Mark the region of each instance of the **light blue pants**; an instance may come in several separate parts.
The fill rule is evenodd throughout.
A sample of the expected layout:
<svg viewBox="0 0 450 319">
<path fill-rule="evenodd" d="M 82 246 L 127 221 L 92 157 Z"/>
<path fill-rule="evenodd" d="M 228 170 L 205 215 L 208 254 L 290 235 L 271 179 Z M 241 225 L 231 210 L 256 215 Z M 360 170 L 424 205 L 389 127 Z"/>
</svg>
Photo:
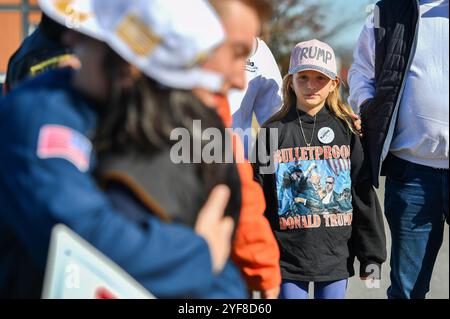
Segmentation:
<svg viewBox="0 0 450 319">
<path fill-rule="evenodd" d="M 314 282 L 314 295 L 315 299 L 345 299 L 348 279 L 343 279 L 343 280 L 323 282 Z M 288 280 L 283 280 L 281 287 L 280 299 L 308 299 L 309 289 L 309 282 L 305 282 Z"/>
</svg>

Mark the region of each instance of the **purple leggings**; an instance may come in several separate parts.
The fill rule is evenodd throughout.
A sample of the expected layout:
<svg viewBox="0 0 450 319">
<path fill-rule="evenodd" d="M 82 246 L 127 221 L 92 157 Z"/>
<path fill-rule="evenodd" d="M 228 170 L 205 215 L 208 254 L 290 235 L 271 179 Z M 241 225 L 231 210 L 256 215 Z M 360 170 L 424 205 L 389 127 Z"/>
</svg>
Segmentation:
<svg viewBox="0 0 450 319">
<path fill-rule="evenodd" d="M 343 280 L 323 282 L 314 282 L 314 295 L 315 299 L 345 299 L 348 279 L 343 279 Z M 280 299 L 308 299 L 308 292 L 309 282 L 304 282 L 288 280 L 283 280 L 281 287 Z"/>
</svg>

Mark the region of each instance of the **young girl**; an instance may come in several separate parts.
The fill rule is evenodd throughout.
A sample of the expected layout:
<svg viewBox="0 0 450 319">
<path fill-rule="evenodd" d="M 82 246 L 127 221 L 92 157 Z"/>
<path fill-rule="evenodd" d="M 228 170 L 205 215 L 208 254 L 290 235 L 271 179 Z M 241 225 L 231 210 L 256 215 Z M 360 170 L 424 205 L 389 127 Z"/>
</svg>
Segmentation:
<svg viewBox="0 0 450 319">
<path fill-rule="evenodd" d="M 283 87 L 284 105 L 264 126 L 257 144 L 257 160 L 254 166 L 256 177 L 263 186 L 267 204 L 266 215 L 269 219 L 280 247 L 281 258 L 280 262 L 283 280 L 280 297 L 288 299 L 307 299 L 309 283 L 314 282 L 315 299 L 344 299 L 348 278 L 354 274 L 353 263 L 355 255 L 361 263 L 360 275 L 362 279 L 369 277 L 373 279 L 379 278 L 381 265 L 386 259 L 384 228 L 381 209 L 370 181 L 370 173 L 366 165 L 361 143 L 353 128 L 351 110 L 341 100 L 339 92 L 340 80 L 337 75 L 336 61 L 333 49 L 325 43 L 315 40 L 300 43 L 293 49 L 289 73 L 284 79 Z M 267 172 L 269 163 L 274 163 L 274 170 Z M 269 150 L 269 144 L 277 146 L 276 150 Z"/>
</svg>

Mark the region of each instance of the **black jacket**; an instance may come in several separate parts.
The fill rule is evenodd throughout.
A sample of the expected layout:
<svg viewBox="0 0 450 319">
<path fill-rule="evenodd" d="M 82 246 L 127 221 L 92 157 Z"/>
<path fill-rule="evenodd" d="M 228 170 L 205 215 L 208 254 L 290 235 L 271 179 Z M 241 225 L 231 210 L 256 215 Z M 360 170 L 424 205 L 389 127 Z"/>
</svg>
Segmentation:
<svg viewBox="0 0 450 319">
<path fill-rule="evenodd" d="M 371 264 L 379 268 L 386 258 L 386 245 L 382 212 L 375 192 L 371 184 L 370 172 L 359 138 L 350 131 L 345 123 L 333 116 L 325 106 L 317 115 L 315 126 L 314 118 L 300 111 L 305 137 L 303 136 L 295 107 L 294 106 L 284 119 L 270 123 L 264 128 L 275 129 L 279 131 L 261 131 L 257 143 L 257 160 L 254 166 L 255 178 L 262 184 L 267 204 L 266 215 L 270 222 L 280 248 L 281 256 L 280 261 L 283 279 L 302 281 L 330 281 L 344 279 L 354 274 L 353 263 L 355 255 L 361 263 L 360 276 L 367 275 L 366 267 Z M 333 181 L 332 186 L 336 197 L 330 202 L 324 201 L 327 183 Z M 268 155 L 274 162 L 274 172 L 262 172 L 270 166 L 262 159 Z M 312 141 L 311 147 L 307 147 L 305 140 Z M 274 142 L 274 135 L 279 139 Z"/>
<path fill-rule="evenodd" d="M 369 154 L 374 187 L 378 187 L 382 165 L 387 156 L 394 132 L 401 97 L 405 84 L 407 74 L 410 68 L 416 45 L 416 37 L 418 25 L 419 7 L 417 0 L 381 0 L 377 5 L 375 20 L 380 23 L 375 29 L 375 96 L 361 105 L 360 112 L 364 134 L 363 142 Z"/>
</svg>

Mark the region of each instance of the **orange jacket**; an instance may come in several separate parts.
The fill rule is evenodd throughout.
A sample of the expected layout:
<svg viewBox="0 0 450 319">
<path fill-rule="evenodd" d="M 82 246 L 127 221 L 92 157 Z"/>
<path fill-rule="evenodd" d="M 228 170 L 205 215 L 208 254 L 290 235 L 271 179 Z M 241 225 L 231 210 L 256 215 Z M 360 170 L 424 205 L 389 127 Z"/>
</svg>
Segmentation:
<svg viewBox="0 0 450 319">
<path fill-rule="evenodd" d="M 281 275 L 279 262 L 280 256 L 279 248 L 268 221 L 264 215 L 266 206 L 263 191 L 260 185 L 254 181 L 253 170 L 251 164 L 245 160 L 243 144 L 239 136 L 233 133 L 233 149 L 236 160 L 241 183 L 242 197 L 242 205 L 234 243 L 232 249 L 232 258 L 242 272 L 249 288 L 260 291 L 275 288 L 281 284 Z M 226 98 L 219 98 L 217 111 L 223 120 L 226 127 L 231 127 L 232 122 L 232 118 L 229 104 Z"/>
</svg>

